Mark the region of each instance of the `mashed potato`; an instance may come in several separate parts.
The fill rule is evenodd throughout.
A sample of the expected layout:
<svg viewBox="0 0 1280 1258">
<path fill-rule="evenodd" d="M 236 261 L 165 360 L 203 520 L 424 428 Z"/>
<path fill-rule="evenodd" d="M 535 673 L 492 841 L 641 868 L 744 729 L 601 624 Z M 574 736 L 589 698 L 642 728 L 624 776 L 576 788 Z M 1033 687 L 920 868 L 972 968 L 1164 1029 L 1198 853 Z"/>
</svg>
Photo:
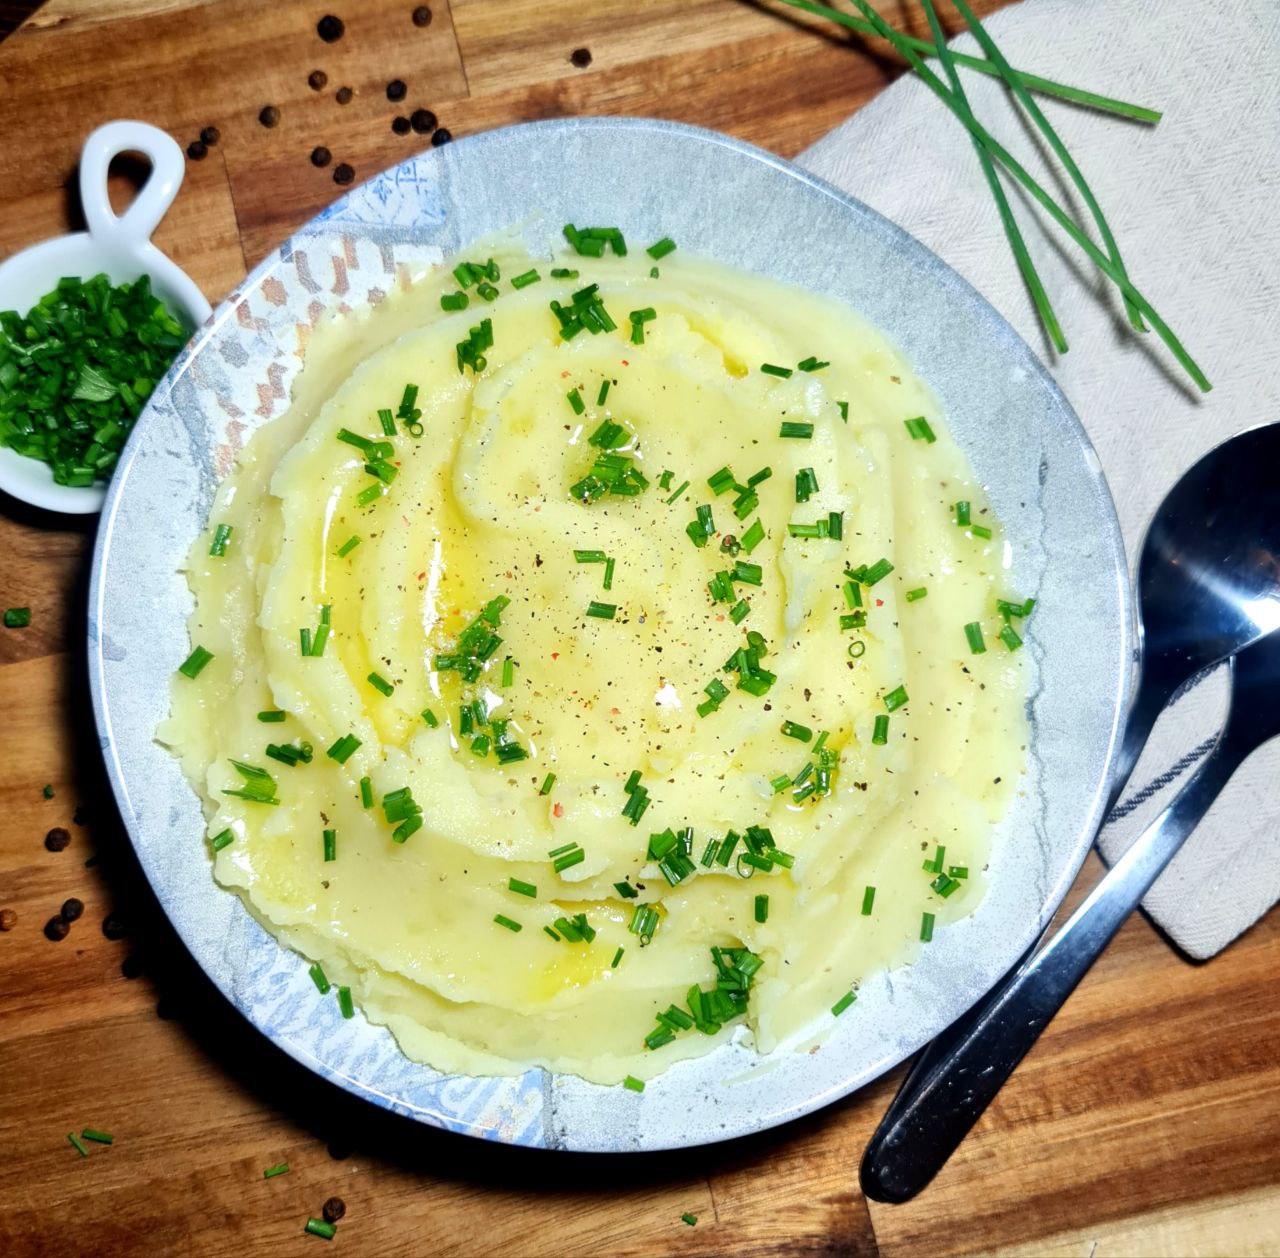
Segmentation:
<svg viewBox="0 0 1280 1258">
<path fill-rule="evenodd" d="M 534 1064 L 604 1083 L 651 1076 L 746 1029 L 762 1053 L 821 1033 L 861 978 L 909 958 L 933 930 L 977 904 L 991 833 L 1022 770 L 1024 681 L 1001 576 L 1004 542 L 930 394 L 886 338 L 838 303 L 680 254 L 530 259 L 506 242 L 478 253 L 462 310 L 453 263 L 313 335 L 291 410 L 254 436 L 218 493 L 207 531 L 190 556 L 191 636 L 213 659 L 175 680 L 173 714 L 162 730 L 206 803 L 216 879 L 397 1038 L 407 1055 L 449 1073 L 516 1073 Z"/>
</svg>

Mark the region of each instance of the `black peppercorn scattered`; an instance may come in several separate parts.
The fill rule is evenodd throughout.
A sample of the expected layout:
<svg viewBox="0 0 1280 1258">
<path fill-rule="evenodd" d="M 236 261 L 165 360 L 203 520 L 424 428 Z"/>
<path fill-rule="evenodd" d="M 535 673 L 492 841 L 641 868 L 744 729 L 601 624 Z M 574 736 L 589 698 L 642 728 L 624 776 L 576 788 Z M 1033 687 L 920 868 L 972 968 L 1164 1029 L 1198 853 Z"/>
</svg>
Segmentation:
<svg viewBox="0 0 1280 1258">
<path fill-rule="evenodd" d="M 60 916 L 55 916 L 48 921 L 44 928 L 44 933 L 49 940 L 56 942 L 66 938 L 70 930 L 69 924 Z"/>
<path fill-rule="evenodd" d="M 207 126 L 200 131 L 200 140 L 207 146 L 214 146 L 220 141 L 220 132 L 218 128 L 214 126 Z"/>
<path fill-rule="evenodd" d="M 340 105 L 345 105 L 349 103 L 353 97 L 353 90 L 348 86 L 344 86 L 339 88 L 335 94 L 335 100 Z"/>
<path fill-rule="evenodd" d="M 586 68 L 591 64 L 593 59 L 590 50 L 584 47 L 580 47 L 572 51 L 570 58 L 571 63 L 578 68 Z"/>
<path fill-rule="evenodd" d="M 321 169 L 330 163 L 332 156 L 330 150 L 326 147 L 322 146 L 318 146 L 311 151 L 310 159 L 312 164 Z"/>
<path fill-rule="evenodd" d="M 409 118 L 402 116 L 398 116 L 392 120 L 391 128 L 397 135 L 405 135 L 410 132 L 411 126 Z"/>
<path fill-rule="evenodd" d="M 124 937 L 127 932 L 122 918 L 117 914 L 113 912 L 107 914 L 102 923 L 102 930 L 105 937 L 110 940 L 118 940 Z"/>
<path fill-rule="evenodd" d="M 328 43 L 335 42 L 343 36 L 345 29 L 343 21 L 338 17 L 331 15 L 325 15 L 317 24 L 317 33 L 322 40 Z"/>
<path fill-rule="evenodd" d="M 71 836 L 65 828 L 56 827 L 49 830 L 45 838 L 45 847 L 52 852 L 58 852 L 63 850 L 70 844 Z"/>
<path fill-rule="evenodd" d="M 413 112 L 410 118 L 412 129 L 419 134 L 425 134 L 434 130 L 437 124 L 437 117 L 432 111 L 425 109 L 418 109 Z"/>
<path fill-rule="evenodd" d="M 280 112 L 277 107 L 268 105 L 261 110 L 259 116 L 259 121 L 264 127 L 271 128 L 275 127 L 278 123 L 280 119 Z"/>
<path fill-rule="evenodd" d="M 207 155 L 207 146 L 201 141 L 197 140 L 188 145 L 186 152 L 188 157 L 194 161 L 203 160 Z"/>
<path fill-rule="evenodd" d="M 326 1200 L 322 1209 L 322 1214 L 325 1221 L 331 1223 L 336 1223 L 344 1217 L 346 1209 L 345 1203 L 342 1198 L 335 1196 Z"/>
<path fill-rule="evenodd" d="M 334 168 L 333 175 L 334 182 L 340 185 L 350 184 L 354 178 L 354 170 L 350 164 L 344 162 L 339 164 Z"/>
<path fill-rule="evenodd" d="M 431 9 L 426 5 L 420 5 L 415 8 L 412 13 L 412 20 L 414 25 L 420 28 L 424 28 L 430 25 L 433 15 Z"/>
<path fill-rule="evenodd" d="M 84 904 L 80 899 L 73 897 L 66 899 L 61 908 L 61 916 L 68 924 L 80 919 L 84 911 Z"/>
<path fill-rule="evenodd" d="M 407 93 L 407 87 L 403 80 L 399 79 L 394 79 L 387 84 L 386 89 L 387 99 L 393 102 L 398 102 L 404 99 Z"/>
<path fill-rule="evenodd" d="M 450 142 L 453 138 L 451 132 L 446 128 L 442 127 L 435 131 L 431 138 L 431 143 L 433 147 L 438 147 Z"/>
<path fill-rule="evenodd" d="M 122 975 L 127 979 L 135 979 L 141 976 L 143 969 L 140 959 L 133 955 L 127 956 L 121 966 Z"/>
<path fill-rule="evenodd" d="M 16 912 L 7 908 L 0 911 L 0 931 L 7 932 L 12 930 L 16 926 L 18 918 Z"/>
<path fill-rule="evenodd" d="M 323 71 L 318 69 L 312 71 L 308 77 L 308 84 L 311 89 L 316 91 L 320 91 L 327 85 L 328 79 L 327 74 Z"/>
</svg>

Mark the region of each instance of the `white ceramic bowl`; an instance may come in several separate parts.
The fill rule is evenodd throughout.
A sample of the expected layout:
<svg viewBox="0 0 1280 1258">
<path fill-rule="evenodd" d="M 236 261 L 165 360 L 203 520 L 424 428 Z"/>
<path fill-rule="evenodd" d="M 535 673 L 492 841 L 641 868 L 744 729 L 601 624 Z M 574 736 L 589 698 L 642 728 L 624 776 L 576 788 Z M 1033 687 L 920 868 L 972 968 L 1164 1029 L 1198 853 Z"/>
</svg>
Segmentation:
<svg viewBox="0 0 1280 1258">
<path fill-rule="evenodd" d="M 64 277 L 74 276 L 86 279 L 104 272 L 115 285 L 149 275 L 154 293 L 191 328 L 199 327 L 210 315 L 210 305 L 194 282 L 149 240 L 174 199 L 184 176 L 184 157 L 178 144 L 166 133 L 141 121 L 113 121 L 92 132 L 83 147 L 79 169 L 80 196 L 88 230 L 45 241 L 13 256 L 0 265 L 0 309 L 26 312 Z M 100 510 L 107 488 L 102 483 L 82 488 L 57 484 L 48 465 L 0 446 L 0 490 L 40 508 L 68 514 L 89 514 Z M 106 175 L 112 159 L 124 152 L 140 152 L 150 160 L 153 169 L 145 185 L 122 216 L 117 216 L 110 205 Z"/>
</svg>

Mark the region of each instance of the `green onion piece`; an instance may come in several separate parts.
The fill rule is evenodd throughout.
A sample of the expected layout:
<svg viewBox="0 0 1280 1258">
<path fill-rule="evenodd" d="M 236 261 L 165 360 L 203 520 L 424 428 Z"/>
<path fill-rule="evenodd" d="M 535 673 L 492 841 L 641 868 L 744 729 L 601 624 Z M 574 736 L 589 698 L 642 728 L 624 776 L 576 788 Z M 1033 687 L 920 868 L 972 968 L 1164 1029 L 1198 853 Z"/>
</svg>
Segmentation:
<svg viewBox="0 0 1280 1258">
<path fill-rule="evenodd" d="M 354 1017 L 354 1006 L 350 988 L 345 986 L 340 986 L 337 990 L 338 1002 L 341 1014 L 344 1019 L 350 1019 Z"/>
<path fill-rule="evenodd" d="M 846 401 L 837 401 L 836 404 L 840 413 L 842 421 L 847 423 L 848 419 L 848 415 L 849 403 Z"/>
<path fill-rule="evenodd" d="M 593 600 L 589 604 L 586 613 L 587 617 L 609 620 L 614 620 L 617 609 L 616 605 L 608 604 Z"/>
<path fill-rule="evenodd" d="M 905 592 L 905 601 L 910 602 L 917 601 L 926 597 L 928 592 L 926 587 L 919 587 Z"/>
<path fill-rule="evenodd" d="M 336 861 L 336 830 L 332 829 L 323 829 L 323 861 L 330 862 Z"/>
<path fill-rule="evenodd" d="M 980 622 L 965 623 L 964 631 L 971 653 L 976 654 L 985 653 L 986 647 Z"/>
<path fill-rule="evenodd" d="M 341 764 L 345 763 L 349 758 L 361 745 L 361 741 L 352 734 L 346 734 L 341 737 L 327 750 L 326 755 Z"/>
<path fill-rule="evenodd" d="M 369 486 L 358 494 L 356 500 L 359 507 L 367 506 L 385 493 L 385 486 L 380 480 Z"/>
<path fill-rule="evenodd" d="M 6 628 L 22 628 L 29 627 L 31 620 L 31 611 L 29 607 L 15 607 L 4 610 L 3 623 Z"/>
<path fill-rule="evenodd" d="M 86 1158 L 89 1156 L 88 1151 L 75 1133 L 68 1133 L 67 1138 L 69 1142 L 77 1151 L 81 1157 Z"/>
<path fill-rule="evenodd" d="M 932 940 L 935 922 L 935 915 L 931 913 L 925 912 L 922 916 L 921 928 L 919 937 L 921 941 L 927 943 Z"/>
<path fill-rule="evenodd" d="M 511 279 L 511 283 L 513 288 L 518 290 L 540 281 L 541 277 L 539 273 L 536 269 L 531 269 Z"/>
<path fill-rule="evenodd" d="M 552 268 L 550 273 L 553 278 L 562 278 L 575 279 L 579 277 L 579 271 L 565 268 Z"/>
<path fill-rule="evenodd" d="M 367 682 L 385 696 L 391 696 L 394 692 L 395 686 L 376 672 L 371 672 L 367 678 Z"/>
<path fill-rule="evenodd" d="M 1006 623 L 1000 631 L 998 636 L 1005 644 L 1010 651 L 1016 650 L 1023 645 L 1023 640 L 1012 627 L 1010 624 Z"/>
<path fill-rule="evenodd" d="M 868 885 L 865 889 L 861 909 L 861 915 L 868 916 L 872 914 L 876 893 L 876 888 L 872 885 Z"/>
<path fill-rule="evenodd" d="M 210 556 L 221 557 L 225 555 L 227 545 L 233 532 L 233 526 L 223 523 L 217 525 L 209 551 Z"/>
<path fill-rule="evenodd" d="M 627 882 L 624 881 L 613 884 L 615 888 L 624 899 L 634 899 L 638 897 L 638 891 Z"/>
<path fill-rule="evenodd" d="M 43 798 L 50 799 L 54 797 L 54 790 L 51 784 L 46 784 L 42 789 Z"/>
<path fill-rule="evenodd" d="M 874 727 L 871 742 L 876 745 L 886 745 L 889 725 L 889 716 L 885 714 L 878 714 L 874 720 Z"/>
<path fill-rule="evenodd" d="M 831 1007 L 831 1013 L 835 1016 L 839 1016 L 849 1008 L 856 1000 L 856 994 L 852 991 L 848 991 Z"/>
<path fill-rule="evenodd" d="M 431 708 L 425 708 L 420 715 L 424 722 L 431 728 L 437 728 L 439 724 L 439 719 Z"/>
<path fill-rule="evenodd" d="M 758 586 L 762 585 L 762 567 L 757 564 L 738 560 L 735 564 L 732 576 L 733 580 L 737 582 Z"/>
<path fill-rule="evenodd" d="M 646 253 L 656 261 L 668 255 L 676 249 L 676 243 L 669 237 L 664 237 L 647 248 Z"/>
<path fill-rule="evenodd" d="M 610 969 L 616 969 L 624 954 L 626 948 L 619 946 L 616 951 L 610 964 Z"/>
<path fill-rule="evenodd" d="M 975 537 L 986 540 L 990 540 L 992 536 L 992 532 L 990 528 L 980 525 L 975 524 L 970 526 L 970 533 Z"/>
<path fill-rule="evenodd" d="M 362 806 L 366 809 L 372 807 L 374 801 L 372 788 L 371 777 L 365 776 L 360 779 L 359 786 Z"/>
<path fill-rule="evenodd" d="M 779 438 L 811 439 L 814 431 L 814 423 L 807 422 L 783 421 L 780 426 Z"/>
<path fill-rule="evenodd" d="M 827 522 L 827 536 L 834 540 L 840 540 L 843 536 L 843 513 L 838 511 L 832 511 L 828 513 Z"/>
<path fill-rule="evenodd" d="M 707 484 L 717 496 L 733 486 L 736 481 L 730 468 L 725 466 L 708 478 Z"/>
<path fill-rule="evenodd" d="M 361 538 L 357 535 L 351 535 L 338 549 L 337 554 L 339 558 L 344 558 L 354 550 L 361 543 Z"/>
<path fill-rule="evenodd" d="M 789 378 L 793 373 L 792 369 L 769 363 L 763 363 L 760 368 L 763 373 L 782 378 Z"/>
<path fill-rule="evenodd" d="M 502 914 L 497 914 L 493 919 L 495 923 L 514 933 L 519 933 L 523 928 L 521 924 Z"/>
<path fill-rule="evenodd" d="M 309 1217 L 305 1226 L 305 1232 L 316 1235 L 331 1241 L 336 1234 L 336 1225 L 319 1218 Z"/>
<path fill-rule="evenodd" d="M 85 1127 L 80 1134 L 83 1139 L 107 1145 L 113 1144 L 114 1138 L 111 1134 L 89 1127 Z"/>
<path fill-rule="evenodd" d="M 288 1172 L 290 1168 L 287 1162 L 281 1162 L 265 1169 L 263 1173 L 263 1178 L 266 1179 L 277 1177 Z"/>
<path fill-rule="evenodd" d="M 747 616 L 750 612 L 750 604 L 745 600 L 741 600 L 734 605 L 729 614 L 731 620 L 735 625 L 741 623 Z"/>
<path fill-rule="evenodd" d="M 954 879 L 961 880 L 966 879 L 970 875 L 967 866 L 953 865 L 948 868 L 948 875 Z"/>
<path fill-rule="evenodd" d="M 608 590 L 612 588 L 615 560 L 611 557 L 606 559 L 605 568 L 602 584 L 604 589 Z"/>
<path fill-rule="evenodd" d="M 537 898 L 537 890 L 536 886 L 518 879 L 511 877 L 508 883 L 509 890 L 515 893 L 531 898 Z"/>
<path fill-rule="evenodd" d="M 553 867 L 556 873 L 562 873 L 567 869 L 572 867 L 585 860 L 585 851 L 580 847 L 576 847 L 553 860 Z"/>
<path fill-rule="evenodd" d="M 212 653 L 208 651 L 202 646 L 197 645 L 177 671 L 190 679 L 195 679 L 210 661 L 214 658 Z"/>
<path fill-rule="evenodd" d="M 811 496 L 819 491 L 819 486 L 813 467 L 807 467 L 797 472 L 795 476 L 795 501 L 799 503 L 808 501 Z"/>
<path fill-rule="evenodd" d="M 568 392 L 567 399 L 571 407 L 575 414 L 580 415 L 584 413 L 586 406 L 582 398 L 579 390 L 575 387 Z"/>
<path fill-rule="evenodd" d="M 955 522 L 958 527 L 969 527 L 971 520 L 971 503 L 962 499 L 954 504 L 955 516 Z"/>
<path fill-rule="evenodd" d="M 754 917 L 756 922 L 762 924 L 766 923 L 768 919 L 769 909 L 769 898 L 768 894 L 762 894 L 754 897 Z"/>
<path fill-rule="evenodd" d="M 900 685 L 883 697 L 884 705 L 888 711 L 892 712 L 905 705 L 908 701 L 908 695 L 905 686 Z"/>
<path fill-rule="evenodd" d="M 395 436 L 397 432 L 393 414 L 389 408 L 381 408 L 377 413 L 384 435 L 389 436 Z"/>
<path fill-rule="evenodd" d="M 312 648 L 311 633 L 309 627 L 303 627 L 299 629 L 300 647 L 300 654 L 304 657 L 310 657 Z"/>
<path fill-rule="evenodd" d="M 326 976 L 320 963 L 316 962 L 311 965 L 308 972 L 315 986 L 322 995 L 327 993 L 330 989 L 330 984 Z"/>
<path fill-rule="evenodd" d="M 447 294 L 442 294 L 440 298 L 441 308 L 446 311 L 459 311 L 467 308 L 469 301 L 467 294 L 462 292 Z"/>
<path fill-rule="evenodd" d="M 234 833 L 229 829 L 225 829 L 210 840 L 213 851 L 217 852 L 229 845 L 234 841 Z"/>
<path fill-rule="evenodd" d="M 801 361 L 797 365 L 797 369 L 803 372 L 812 373 L 830 366 L 830 362 L 818 360 L 816 357 L 810 356 Z"/>
<path fill-rule="evenodd" d="M 553 772 L 549 772 L 544 779 L 539 792 L 539 796 L 545 796 L 549 794 L 555 783 L 557 775 Z"/>
<path fill-rule="evenodd" d="M 936 442 L 936 436 L 926 418 L 921 416 L 905 420 L 904 424 L 910 437 L 915 440 L 923 440 L 928 444 Z"/>
<path fill-rule="evenodd" d="M 742 549 L 748 554 L 752 553 L 755 548 L 765 537 L 765 530 L 759 519 L 755 519 L 740 539 Z"/>
<path fill-rule="evenodd" d="M 690 1226 L 695 1226 L 698 1221 L 698 1217 L 691 1213 L 687 1212 L 681 1215 L 681 1218 L 683 1222 Z"/>
<path fill-rule="evenodd" d="M 678 500 L 689 487 L 690 483 L 687 479 L 665 500 L 668 506 Z"/>
<path fill-rule="evenodd" d="M 812 739 L 813 733 L 811 729 L 805 726 L 786 719 L 781 726 L 781 733 L 785 736 L 806 743 Z"/>
<path fill-rule="evenodd" d="M 287 715 L 283 710 L 261 710 L 257 715 L 257 720 L 264 723 L 280 723 L 285 721 Z"/>
<path fill-rule="evenodd" d="M 868 587 L 873 586 L 894 570 L 894 565 L 886 558 L 882 558 L 874 564 L 867 568 L 861 579 L 861 583 Z"/>
<path fill-rule="evenodd" d="M 637 1093 L 642 1093 L 645 1088 L 645 1083 L 631 1075 L 627 1075 L 623 1083 L 624 1088 Z"/>
<path fill-rule="evenodd" d="M 607 557 L 604 551 L 598 550 L 574 550 L 575 561 L 579 563 L 604 563 Z"/>
</svg>

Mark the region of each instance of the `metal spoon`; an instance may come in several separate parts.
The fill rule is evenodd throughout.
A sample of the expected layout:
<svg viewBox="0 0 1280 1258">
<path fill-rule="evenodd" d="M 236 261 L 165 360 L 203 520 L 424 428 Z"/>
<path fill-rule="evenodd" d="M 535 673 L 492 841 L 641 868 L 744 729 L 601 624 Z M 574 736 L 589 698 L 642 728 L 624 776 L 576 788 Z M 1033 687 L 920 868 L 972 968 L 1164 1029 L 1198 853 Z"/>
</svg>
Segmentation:
<svg viewBox="0 0 1280 1258">
<path fill-rule="evenodd" d="M 1195 825 L 1245 754 L 1271 736 L 1264 724 L 1247 725 L 1269 696 L 1280 702 L 1280 685 L 1267 670 L 1280 655 L 1280 634 L 1258 641 L 1280 624 L 1280 425 L 1274 424 L 1240 434 L 1211 451 L 1180 480 L 1162 504 L 1143 544 L 1138 580 L 1144 650 L 1142 675 L 1116 762 L 1108 810 L 1118 799 L 1158 716 L 1179 686 L 1207 667 L 1246 647 L 1248 685 L 1234 667 L 1231 717 L 1218 746 L 1161 817 L 1139 838 L 1046 949 L 1032 960 L 1034 949 L 969 1013 L 922 1051 L 868 1146 L 861 1167 L 862 1190 L 876 1201 L 906 1202 L 930 1182 Z"/>
</svg>

